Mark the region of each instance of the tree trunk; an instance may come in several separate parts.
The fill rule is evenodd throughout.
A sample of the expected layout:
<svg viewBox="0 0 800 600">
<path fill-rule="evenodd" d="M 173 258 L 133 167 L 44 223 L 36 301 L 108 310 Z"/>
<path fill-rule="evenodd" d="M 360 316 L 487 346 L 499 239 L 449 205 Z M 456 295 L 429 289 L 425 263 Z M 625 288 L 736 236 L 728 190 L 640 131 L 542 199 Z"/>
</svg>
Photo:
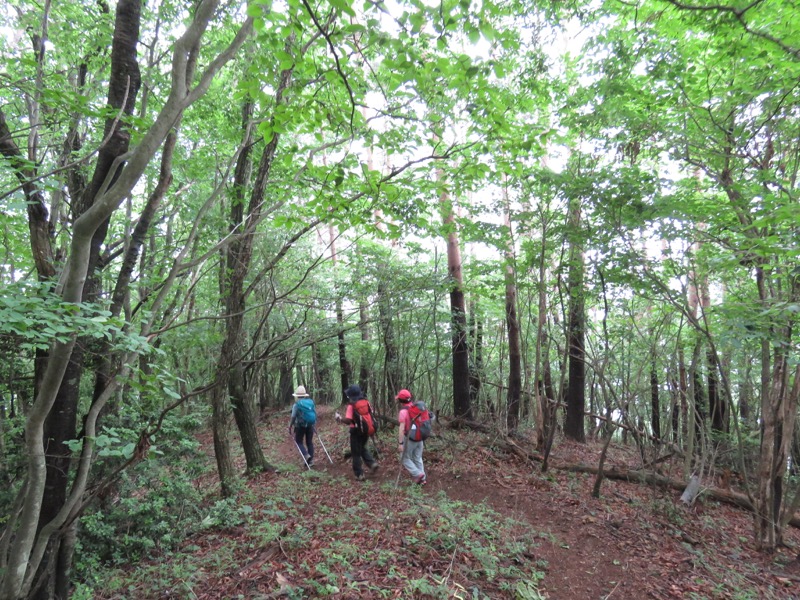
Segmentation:
<svg viewBox="0 0 800 600">
<path fill-rule="evenodd" d="M 375 401 L 379 400 L 377 390 L 373 390 L 371 384 L 371 376 L 369 356 L 368 350 L 370 338 L 370 334 L 368 320 L 368 310 L 366 302 L 362 298 L 359 303 L 359 328 L 361 335 L 361 355 L 359 365 L 359 380 L 363 391 L 367 397 L 376 396 Z M 394 397 L 390 395 L 386 400 L 389 400 Z"/>
<path fill-rule="evenodd" d="M 708 405 L 711 429 L 716 432 L 725 434 L 728 430 L 727 424 L 728 420 L 727 407 L 724 396 L 720 394 L 718 376 L 720 366 L 715 354 L 710 348 L 706 354 L 708 369 L 707 381 L 708 383 Z"/>
<path fill-rule="evenodd" d="M 671 439 L 674 444 L 679 445 L 680 443 L 680 417 L 681 411 L 679 385 L 678 381 L 673 377 L 670 381 L 670 410 L 671 420 L 670 424 L 671 432 Z"/>
<path fill-rule="evenodd" d="M 334 396 L 328 387 L 330 381 L 328 368 L 323 356 L 320 342 L 312 344 L 312 351 L 314 370 L 314 397 L 318 403 L 327 404 L 333 402 Z"/>
<path fill-rule="evenodd" d="M 338 353 L 340 373 L 340 387 L 342 391 L 348 388 L 352 379 L 352 367 L 347 358 L 346 341 L 344 327 L 344 318 L 342 300 L 342 294 L 337 291 L 335 311 L 338 329 L 337 330 Z M 329 225 L 331 261 L 335 272 L 338 258 L 335 245 L 336 233 L 333 225 Z"/>
<path fill-rule="evenodd" d="M 470 396 L 470 406 L 479 406 L 483 368 L 483 322 L 478 309 L 479 304 L 477 300 L 472 300 L 470 304 L 469 317 L 470 355 L 473 358 L 470 361 L 470 378 L 469 382 Z"/>
<path fill-rule="evenodd" d="M 46 281 L 52 279 L 56 273 L 50 233 L 50 217 L 43 192 L 33 182 L 35 172 L 28 166 L 35 163 L 36 157 L 30 157 L 26 160 L 16 143 L 8 126 L 4 112 L 0 109 L 0 155 L 6 158 L 21 186 L 27 202 L 28 223 L 33 260 L 40 281 Z"/>
<path fill-rule="evenodd" d="M 282 408 L 290 404 L 293 391 L 292 378 L 292 374 L 294 362 L 287 353 L 283 353 L 278 357 L 279 363 L 279 377 L 278 394 L 276 400 L 276 408 Z"/>
<path fill-rule="evenodd" d="M 394 396 L 401 387 L 401 376 L 399 356 L 395 338 L 391 297 L 386 288 L 386 284 L 382 279 L 378 286 L 378 296 L 377 300 L 384 350 L 385 391 L 391 404 Z"/>
<path fill-rule="evenodd" d="M 653 436 L 661 440 L 660 409 L 659 388 L 658 375 L 656 369 L 655 360 L 653 360 L 650 373 L 651 401 L 651 419 Z"/>
<path fill-rule="evenodd" d="M 515 261 L 510 211 L 506 202 L 506 224 L 509 232 L 508 241 L 508 248 L 506 252 L 505 281 L 505 314 L 508 337 L 509 355 L 509 368 L 507 398 L 507 426 L 510 433 L 516 431 L 519 421 L 521 386 L 522 387 L 520 329 L 517 311 L 517 295 Z"/>
<path fill-rule="evenodd" d="M 244 285 L 251 263 L 255 233 L 265 211 L 265 193 L 280 136 L 276 131 L 263 150 L 247 208 L 245 213 L 245 193 L 250 181 L 252 167 L 251 150 L 253 146 L 253 104 L 248 99 L 242 107 L 242 127 L 244 131 L 242 149 L 237 161 L 234 177 L 229 223 L 230 230 L 233 240 L 228 247 L 223 278 L 223 301 L 225 308 L 225 317 L 226 334 L 217 371 L 217 377 L 227 380 L 227 389 L 245 455 L 248 472 L 258 472 L 271 467 L 266 461 L 258 437 L 256 426 L 258 417 L 255 405 L 249 397 L 241 361 L 243 357 L 242 346 L 243 318 L 246 308 L 246 294 Z M 275 106 L 281 105 L 284 92 L 290 84 L 292 71 L 288 69 L 281 72 L 275 95 Z M 226 411 L 226 405 L 219 405 L 215 410 Z M 220 401 L 223 396 L 216 396 Z"/>
<path fill-rule="evenodd" d="M 241 383 L 234 372 L 241 359 L 241 345 L 239 341 L 241 332 L 244 306 L 243 281 L 247 271 L 247 265 L 242 264 L 239 255 L 247 251 L 240 242 L 231 244 L 223 253 L 223 259 L 220 266 L 220 291 L 225 329 L 225 334 L 216 367 L 216 387 L 212 393 L 212 420 L 215 453 L 222 494 L 225 498 L 231 496 L 236 489 L 237 475 L 232 458 L 230 417 L 232 412 L 233 394 L 240 393 Z M 235 169 L 229 219 L 229 229 L 232 234 L 242 235 L 238 228 L 243 227 L 245 195 L 252 170 L 252 135 L 251 131 L 253 107 L 252 102 L 245 102 L 242 108 L 242 128 L 244 133 L 242 146 Z"/>
<path fill-rule="evenodd" d="M 750 405 L 752 398 L 752 387 L 750 384 L 750 379 L 752 367 L 752 357 L 748 356 L 743 359 L 744 365 L 741 371 L 742 373 L 739 386 L 739 416 L 741 420 L 749 430 L 750 412 Z"/>
<path fill-rule="evenodd" d="M 472 420 L 469 385 L 469 358 L 466 327 L 466 311 L 463 287 L 461 257 L 455 217 L 452 202 L 446 189 L 443 184 L 440 197 L 440 203 L 447 242 L 447 258 L 450 283 L 451 334 L 452 348 L 453 401 L 454 417 Z M 443 183 L 441 170 L 438 175 L 439 183 Z"/>
<path fill-rule="evenodd" d="M 566 397 L 567 410 L 564 431 L 565 436 L 579 442 L 585 442 L 585 425 L 584 421 L 585 403 L 585 325 L 583 281 L 584 277 L 583 254 L 578 242 L 580 222 L 580 204 L 573 199 L 570 209 L 570 224 L 574 238 L 570 245 L 570 256 L 568 282 L 569 317 L 568 330 L 568 383 Z"/>
<path fill-rule="evenodd" d="M 683 347 L 679 345 L 677 354 L 678 362 L 678 390 L 680 406 L 681 420 L 681 437 L 683 441 L 684 452 L 687 458 L 687 461 L 691 461 L 691 452 L 690 435 L 693 436 L 694 428 L 693 426 L 690 433 L 690 419 L 693 419 L 692 413 L 689 409 L 689 401 L 688 403 L 689 391 L 688 376 L 685 361 Z M 689 462 L 685 466 L 685 470 L 688 475 L 692 471 Z"/>
<path fill-rule="evenodd" d="M 98 154 L 94 181 L 78 202 L 85 210 L 73 223 L 72 238 L 58 289 L 63 303 L 78 304 L 88 292 L 86 283 L 93 257 L 97 255 L 110 217 L 132 191 L 183 109 L 205 93 L 218 70 L 235 54 L 252 29 L 252 21 L 248 19 L 225 50 L 206 72 L 200 84 L 190 91 L 186 90 L 181 79 L 186 69 L 186 52 L 192 41 L 202 36 L 216 10 L 216 2 L 209 0 L 199 4 L 185 33 L 176 42 L 173 57 L 173 90 L 151 127 L 145 131 L 134 149 L 126 154 L 127 162 L 119 164 L 107 160 L 106 152 L 117 153 L 127 144 L 128 134 L 117 129 L 124 119 L 107 128 L 106 143 Z M 116 383 L 110 383 L 99 402 L 91 406 L 84 423 L 83 448 L 67 505 L 37 534 L 37 524 L 40 518 L 46 477 L 44 423 L 52 409 L 77 340 L 73 338 L 66 341 L 55 341 L 52 345 L 43 375 L 25 425 L 26 478 L 22 492 L 22 511 L 8 520 L 6 528 L 10 543 L 6 545 L 5 568 L 0 576 L 0 597 L 12 600 L 28 596 L 42 562 L 48 540 L 81 510 L 93 455 L 97 415 L 116 388 Z M 115 53 L 123 54 L 122 62 L 132 57 L 127 52 L 135 52 L 139 34 L 131 35 L 131 14 L 140 11 L 138 2 L 118 3 L 109 98 L 126 97 L 125 105 L 134 102 L 139 75 L 130 70 L 125 75 L 124 68 L 133 69 L 128 62 L 122 70 L 116 67 Z M 119 372 L 120 379 L 127 376 L 127 367 Z M 109 177 L 96 177 L 104 168 Z M 98 182 L 111 182 L 96 188 Z M 124 79 L 122 94 L 119 79 Z"/>
<path fill-rule="evenodd" d="M 770 550 L 776 548 L 781 538 L 779 519 L 782 497 L 782 482 L 786 464 L 775 464 L 777 450 L 781 445 L 781 417 L 776 410 L 783 400 L 786 377 L 786 366 L 785 359 L 780 353 L 776 353 L 770 386 L 762 396 L 762 432 L 758 478 L 758 489 L 756 497 L 756 505 L 759 510 L 756 517 L 755 536 L 759 549 Z"/>
<path fill-rule="evenodd" d="M 536 427 L 535 446 L 540 452 L 544 452 L 549 429 L 551 405 L 548 401 L 548 397 L 544 379 L 545 365 L 549 365 L 549 359 L 547 349 L 546 335 L 547 295 L 545 282 L 546 268 L 545 258 L 546 254 L 546 238 L 547 228 L 543 222 L 542 229 L 542 238 L 538 269 L 537 288 L 538 303 L 537 318 L 535 359 L 534 368 L 534 390 L 536 406 Z"/>
<path fill-rule="evenodd" d="M 53 407 L 45 422 L 45 459 L 47 466 L 45 493 L 39 518 L 38 532 L 58 515 L 66 500 L 71 470 L 71 452 L 64 442 L 77 438 L 76 421 L 85 356 L 84 347 L 93 345 L 90 340 L 81 340 L 73 352 Z M 141 16 L 141 0 L 121 0 L 117 5 L 112 46 L 108 101 L 108 106 L 128 116 L 133 114 L 140 83 L 140 78 L 136 47 L 138 42 Z M 129 149 L 130 134 L 124 121 L 115 119 L 106 119 L 104 137 L 109 141 L 100 148 L 92 180 L 76 204 L 74 218 L 78 218 L 89 210 L 107 177 L 115 181 L 122 166 L 112 173 L 114 161 Z M 67 544 L 62 545 L 58 535 L 51 540 L 51 551 L 40 567 L 40 573 L 46 573 L 46 580 L 34 590 L 33 598 L 44 600 L 51 597 L 67 598 L 69 589 L 56 589 L 56 583 L 66 583 L 71 565 L 72 548 Z M 98 272 L 102 248 L 110 222 L 107 217 L 94 232 L 91 241 L 87 272 L 88 276 L 82 295 L 84 301 L 94 301 L 101 294 Z M 55 560 L 54 565 L 49 564 L 49 560 Z"/>
<path fill-rule="evenodd" d="M 702 437 L 706 429 L 706 421 L 707 415 L 706 411 L 705 392 L 703 384 L 703 379 L 700 372 L 701 358 L 701 343 L 699 339 L 695 345 L 692 358 L 692 362 L 689 369 L 692 386 L 692 406 L 691 410 L 694 423 L 694 440 L 695 448 L 699 447 L 702 442 Z"/>
<path fill-rule="evenodd" d="M 237 486 L 238 476 L 234 465 L 230 440 L 232 429 L 230 416 L 231 412 L 228 395 L 228 370 L 222 361 L 230 361 L 226 351 L 221 353 L 219 361 L 220 371 L 217 375 L 216 384 L 211 394 L 212 417 L 211 422 L 214 446 L 214 452 L 221 489 L 221 495 L 226 498 L 234 496 Z"/>
</svg>

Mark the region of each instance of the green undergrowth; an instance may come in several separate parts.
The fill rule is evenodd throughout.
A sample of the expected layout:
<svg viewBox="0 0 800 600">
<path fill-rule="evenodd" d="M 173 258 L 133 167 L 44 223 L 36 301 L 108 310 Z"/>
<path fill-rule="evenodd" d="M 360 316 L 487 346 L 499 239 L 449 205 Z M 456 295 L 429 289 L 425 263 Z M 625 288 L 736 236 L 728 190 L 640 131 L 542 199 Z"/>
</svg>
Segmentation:
<svg viewBox="0 0 800 600">
<path fill-rule="evenodd" d="M 443 492 L 432 496 L 428 490 L 370 482 L 363 484 L 318 473 L 303 473 L 289 469 L 281 475 L 262 475 L 234 501 L 213 504 L 206 510 L 205 527 L 190 536 L 177 551 L 156 555 L 134 567 L 110 568 L 98 578 L 89 598 L 139 599 L 168 597 L 193 598 L 202 593 L 214 598 L 265 598 L 277 593 L 286 598 L 398 598 L 541 599 L 537 586 L 544 566 L 536 561 L 538 534 L 527 524 L 507 519 L 484 505 L 452 501 Z"/>
</svg>

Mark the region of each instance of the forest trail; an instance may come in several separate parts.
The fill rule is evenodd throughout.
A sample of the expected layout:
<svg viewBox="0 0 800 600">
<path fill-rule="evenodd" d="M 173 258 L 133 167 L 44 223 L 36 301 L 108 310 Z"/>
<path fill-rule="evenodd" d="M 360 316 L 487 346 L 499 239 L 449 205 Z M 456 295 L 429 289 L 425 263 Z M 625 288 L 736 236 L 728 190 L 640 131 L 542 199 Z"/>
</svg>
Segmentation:
<svg viewBox="0 0 800 600">
<path fill-rule="evenodd" d="M 773 557 L 758 554 L 751 545 L 752 517 L 740 509 L 703 501 L 689 509 L 679 505 L 676 493 L 641 485 L 605 480 L 599 500 L 590 495 L 594 479 L 587 475 L 555 471 L 542 475 L 539 464 L 496 452 L 493 438 L 471 431 L 437 430 L 427 444 L 424 458 L 429 481 L 421 492 L 430 497 L 442 492 L 452 499 L 469 503 L 485 503 L 500 514 L 530 523 L 540 534 L 540 543 L 532 551 L 546 573 L 538 589 L 551 600 L 612 598 L 637 600 L 644 598 L 800 598 L 800 560 L 795 556 L 800 543 L 798 530 L 789 530 L 787 542 L 796 550 L 785 549 Z M 395 429 L 380 431 L 376 445 L 381 467 L 364 482 L 356 482 L 345 452 L 349 447 L 347 427 L 333 421 L 334 408 L 320 407 L 317 429 L 334 463 L 329 462 L 318 442 L 313 470 L 332 477 L 332 486 L 369 491 L 383 484 L 405 488 L 413 485 L 405 470 L 401 471 L 394 449 Z M 596 464 L 599 450 L 596 445 L 561 443 L 554 447 L 553 455 L 563 461 Z M 305 466 L 291 437 L 285 432 L 278 450 L 281 461 Z M 610 449 L 611 464 L 634 464 L 633 450 Z M 286 429 L 288 416 L 278 415 L 265 427 Z M 376 502 L 384 496 L 375 493 Z"/>
</svg>

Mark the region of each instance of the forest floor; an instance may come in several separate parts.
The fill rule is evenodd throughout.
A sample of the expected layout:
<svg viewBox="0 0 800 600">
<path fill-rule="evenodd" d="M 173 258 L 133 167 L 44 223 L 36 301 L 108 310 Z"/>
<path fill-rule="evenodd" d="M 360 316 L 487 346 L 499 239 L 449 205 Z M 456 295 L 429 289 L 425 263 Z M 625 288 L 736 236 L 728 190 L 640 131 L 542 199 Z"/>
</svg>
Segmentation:
<svg viewBox="0 0 800 600">
<path fill-rule="evenodd" d="M 334 422 L 332 408 L 321 407 L 318 430 L 333 461 L 329 462 L 318 442 L 313 469 L 308 472 L 287 430 L 288 413 L 277 413 L 261 425 L 265 449 L 280 473 L 265 473 L 250 479 L 243 493 L 249 506 L 231 525 L 221 525 L 193 535 L 181 552 L 126 571 L 113 593 L 98 594 L 97 598 L 190 598 L 198 600 L 291 598 L 422 598 L 597 599 L 636 600 L 648 598 L 800 599 L 800 531 L 789 528 L 785 547 L 767 556 L 753 548 L 752 517 L 746 510 L 702 498 L 688 508 L 679 501 L 680 492 L 624 481 L 604 480 L 599 499 L 591 496 L 595 476 L 553 467 L 543 474 L 540 462 L 502 451 L 504 439 L 466 430 L 435 429 L 424 455 L 429 484 L 417 487 L 399 466 L 395 450 L 395 430 L 380 432 L 377 447 L 382 466 L 363 482 L 355 481 L 346 452 L 349 448 L 347 428 Z M 550 460 L 555 464 L 597 465 L 601 448 L 596 443 L 578 444 L 561 441 L 554 444 Z M 639 463 L 635 448 L 610 446 L 606 465 L 635 468 Z M 217 483 L 211 474 L 201 485 L 213 490 Z M 210 437 L 202 436 L 207 452 L 214 451 Z"/>
</svg>

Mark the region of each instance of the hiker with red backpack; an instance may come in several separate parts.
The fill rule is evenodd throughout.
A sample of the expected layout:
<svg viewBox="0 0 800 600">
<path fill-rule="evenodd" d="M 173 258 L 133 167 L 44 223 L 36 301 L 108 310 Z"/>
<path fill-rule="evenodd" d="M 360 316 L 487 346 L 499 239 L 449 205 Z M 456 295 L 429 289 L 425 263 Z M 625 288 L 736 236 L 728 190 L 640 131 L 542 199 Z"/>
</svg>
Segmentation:
<svg viewBox="0 0 800 600">
<path fill-rule="evenodd" d="M 353 471 L 357 480 L 361 481 L 365 479 L 363 468 L 364 463 L 371 473 L 378 469 L 378 463 L 368 450 L 367 445 L 370 436 L 376 432 L 376 424 L 370 403 L 364 395 L 359 385 L 353 384 L 344 391 L 348 402 L 344 417 L 337 412 L 336 421 L 350 426 L 350 441 Z"/>
<path fill-rule="evenodd" d="M 398 416 L 399 427 L 398 432 L 398 449 L 402 466 L 406 468 L 415 484 L 425 485 L 427 481 L 423 460 L 424 441 L 430 435 L 431 427 L 430 413 L 422 401 L 414 400 L 410 390 L 402 389 L 396 394 L 396 399 L 400 404 Z"/>
</svg>

